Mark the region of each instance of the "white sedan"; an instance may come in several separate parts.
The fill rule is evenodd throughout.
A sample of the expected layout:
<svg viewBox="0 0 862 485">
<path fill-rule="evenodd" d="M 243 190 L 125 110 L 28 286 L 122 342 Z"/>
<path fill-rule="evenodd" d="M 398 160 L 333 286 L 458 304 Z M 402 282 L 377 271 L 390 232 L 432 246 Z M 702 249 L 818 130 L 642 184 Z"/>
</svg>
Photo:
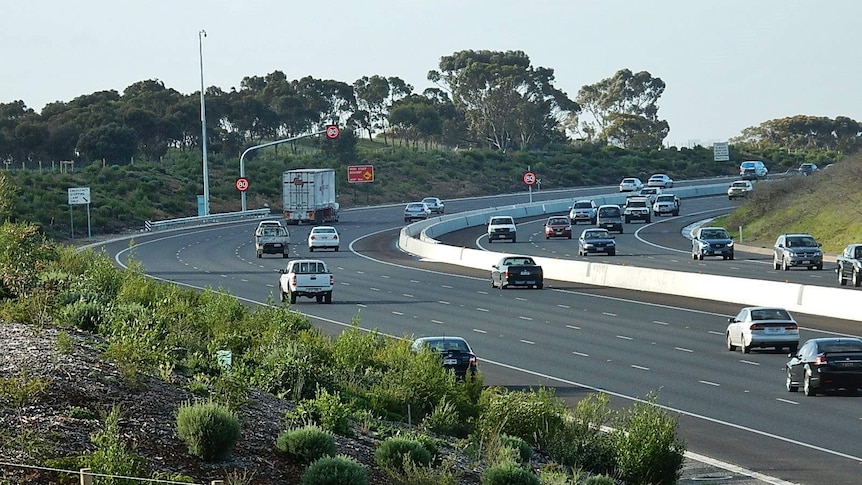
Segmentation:
<svg viewBox="0 0 862 485">
<path fill-rule="evenodd" d="M 619 192 L 635 192 L 639 191 L 643 188 L 643 184 L 640 179 L 636 178 L 623 178 L 619 185 Z"/>
<path fill-rule="evenodd" d="M 799 343 L 799 333 L 797 323 L 786 309 L 772 307 L 745 307 L 734 317 L 729 318 L 726 333 L 726 342 L 727 350 L 732 351 L 739 347 L 743 353 L 748 353 L 752 347 L 767 347 L 776 349 L 787 348 L 791 354 L 796 354 Z"/>
<path fill-rule="evenodd" d="M 668 175 L 664 174 L 653 174 L 648 180 L 647 184 L 649 187 L 672 188 L 674 183 L 672 179 Z"/>
<path fill-rule="evenodd" d="M 437 214 L 444 214 L 445 210 L 444 204 L 439 198 L 435 197 L 425 197 L 421 202 L 426 204 L 431 212 Z"/>
<path fill-rule="evenodd" d="M 308 247 L 310 252 L 312 252 L 316 249 L 325 249 L 330 248 L 337 252 L 339 251 L 339 236 L 336 228 L 329 226 L 316 226 L 311 229 L 308 238 Z"/>
</svg>

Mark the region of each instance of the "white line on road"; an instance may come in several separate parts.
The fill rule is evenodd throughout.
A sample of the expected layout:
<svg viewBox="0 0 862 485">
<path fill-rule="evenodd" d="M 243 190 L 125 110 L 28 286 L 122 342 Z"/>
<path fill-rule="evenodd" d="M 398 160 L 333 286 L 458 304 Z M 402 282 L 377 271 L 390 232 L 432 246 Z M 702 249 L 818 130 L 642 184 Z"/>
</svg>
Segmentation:
<svg viewBox="0 0 862 485">
<path fill-rule="evenodd" d="M 448 285 L 441 285 L 442 288 L 450 289 L 454 288 L 452 286 Z"/>
<path fill-rule="evenodd" d="M 573 325 L 571 325 L 567 324 L 566 327 L 571 329 L 580 330 L 581 328 L 581 327 Z"/>
<path fill-rule="evenodd" d="M 414 298 L 414 295 L 410 294 L 402 294 L 402 296 L 409 298 Z"/>
<path fill-rule="evenodd" d="M 653 321 L 653 323 L 660 325 L 666 325 L 664 326 L 670 325 L 669 323 L 661 321 Z"/>
<path fill-rule="evenodd" d="M 396 311 L 393 311 L 390 313 L 401 316 L 405 314 L 404 313 Z"/>
<path fill-rule="evenodd" d="M 789 404 L 798 405 L 799 403 L 794 401 L 782 398 L 777 398 L 776 400 L 780 402 L 788 403 Z"/>
<path fill-rule="evenodd" d="M 485 312 L 489 312 L 489 310 L 484 308 L 476 308 L 477 311 Z"/>
<path fill-rule="evenodd" d="M 742 363 L 752 365 L 759 366 L 760 364 L 760 363 L 752 361 L 744 360 L 740 359 L 739 361 Z"/>
<path fill-rule="evenodd" d="M 444 322 L 437 320 L 433 320 L 432 318 L 431 322 L 437 324 L 443 324 Z"/>
<path fill-rule="evenodd" d="M 608 312 L 602 312 L 603 315 L 617 317 L 615 316 L 619 316 L 617 314 Z"/>
<path fill-rule="evenodd" d="M 627 340 L 633 340 L 633 338 L 631 337 L 621 335 L 617 335 L 616 338 Z"/>
<path fill-rule="evenodd" d="M 636 365 L 632 364 L 631 367 L 636 369 L 648 371 L 651 370 L 647 367 Z"/>
<path fill-rule="evenodd" d="M 584 353 L 575 351 L 573 351 L 572 354 L 584 357 L 589 357 L 589 354 Z"/>
<path fill-rule="evenodd" d="M 519 319 L 530 321 L 534 320 L 533 319 L 533 318 L 525 316 L 519 316 Z"/>
<path fill-rule="evenodd" d="M 692 353 L 694 352 L 693 350 L 679 347 L 675 347 L 675 350 Z"/>
<path fill-rule="evenodd" d="M 699 382 L 703 384 L 704 384 L 716 387 L 720 387 L 720 384 L 713 382 L 701 380 Z"/>
<path fill-rule="evenodd" d="M 372 291 L 380 291 L 380 289 L 378 288 L 372 287 L 368 288 Z"/>
<path fill-rule="evenodd" d="M 483 330 L 473 328 L 475 329 L 472 329 L 473 332 L 485 334 L 488 332 Z"/>
<path fill-rule="evenodd" d="M 535 345 L 535 342 L 527 340 L 521 339 L 519 340 L 523 343 L 524 343 L 532 345 Z"/>
<path fill-rule="evenodd" d="M 568 305 L 560 304 L 556 305 L 561 308 L 568 309 L 572 308 Z"/>
</svg>

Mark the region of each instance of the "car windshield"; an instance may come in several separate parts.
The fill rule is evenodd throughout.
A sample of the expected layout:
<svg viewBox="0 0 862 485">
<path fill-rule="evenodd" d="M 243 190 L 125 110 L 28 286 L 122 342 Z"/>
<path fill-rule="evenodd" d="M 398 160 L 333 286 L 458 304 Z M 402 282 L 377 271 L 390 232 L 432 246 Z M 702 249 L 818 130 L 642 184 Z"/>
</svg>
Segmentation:
<svg viewBox="0 0 862 485">
<path fill-rule="evenodd" d="M 613 207 L 611 208 L 601 208 L 599 211 L 599 215 L 603 217 L 619 217 L 620 215 L 620 211 L 617 207 Z"/>
<path fill-rule="evenodd" d="M 751 311 L 751 321 L 768 320 L 790 320 L 791 318 L 789 314 L 786 310 L 778 308 L 773 309 L 755 309 Z"/>
<path fill-rule="evenodd" d="M 587 201 L 588 202 L 577 202 L 574 204 L 574 208 L 579 209 L 587 208 L 591 208 L 591 203 Z"/>
<path fill-rule="evenodd" d="M 743 182 L 735 182 L 731 185 L 734 187 L 741 188 L 747 187 L 747 184 Z"/>
<path fill-rule="evenodd" d="M 816 241 L 811 237 L 806 236 L 804 237 L 788 237 L 786 240 L 786 247 L 790 248 L 793 247 L 816 247 L 817 245 Z"/>
<path fill-rule="evenodd" d="M 726 231 L 722 229 L 714 229 L 712 230 L 705 230 L 701 232 L 701 239 L 730 239 Z"/>
<path fill-rule="evenodd" d="M 606 231 L 589 231 L 584 233 L 584 239 L 606 239 L 610 238 L 610 234 Z"/>
</svg>

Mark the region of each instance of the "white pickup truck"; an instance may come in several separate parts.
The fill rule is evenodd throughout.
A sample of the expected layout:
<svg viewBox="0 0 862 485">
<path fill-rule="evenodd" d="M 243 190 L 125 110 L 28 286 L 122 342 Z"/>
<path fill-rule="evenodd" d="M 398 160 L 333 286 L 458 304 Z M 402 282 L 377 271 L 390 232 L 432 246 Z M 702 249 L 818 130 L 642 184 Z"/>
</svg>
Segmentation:
<svg viewBox="0 0 862 485">
<path fill-rule="evenodd" d="M 281 254 L 283 258 L 288 258 L 289 254 L 290 235 L 286 228 L 277 223 L 275 224 L 261 224 L 255 232 L 255 248 L 257 258 L 262 258 L 263 254 Z"/>
<path fill-rule="evenodd" d="M 334 276 L 323 261 L 310 259 L 291 260 L 285 269 L 280 270 L 279 289 L 281 303 L 288 301 L 293 305 L 298 297 L 316 298 L 317 303 L 331 304 L 332 300 L 332 292 L 334 284 Z"/>
</svg>

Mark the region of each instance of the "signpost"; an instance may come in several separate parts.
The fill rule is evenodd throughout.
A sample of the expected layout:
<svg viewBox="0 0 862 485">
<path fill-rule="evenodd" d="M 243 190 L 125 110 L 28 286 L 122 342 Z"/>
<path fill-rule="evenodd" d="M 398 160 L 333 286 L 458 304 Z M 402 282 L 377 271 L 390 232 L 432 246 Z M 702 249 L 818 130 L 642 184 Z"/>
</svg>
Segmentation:
<svg viewBox="0 0 862 485">
<path fill-rule="evenodd" d="M 348 183 L 355 183 L 374 182 L 374 169 L 373 165 L 352 165 L 348 167 Z"/>
<path fill-rule="evenodd" d="M 529 190 L 529 200 L 532 204 L 532 186 L 537 182 L 537 178 L 535 173 L 531 172 L 528 166 L 528 171 L 524 173 L 522 178 L 524 183 L 528 186 Z"/>
<path fill-rule="evenodd" d="M 87 207 L 88 239 L 91 239 L 90 204 L 91 200 L 90 187 L 68 188 L 68 203 L 70 207 L 70 235 L 73 240 L 74 238 L 74 227 L 72 206 L 77 205 L 86 205 Z"/>
<path fill-rule="evenodd" d="M 727 142 L 714 142 L 713 145 L 714 157 L 714 161 L 730 161 L 729 152 L 729 146 Z"/>
</svg>

